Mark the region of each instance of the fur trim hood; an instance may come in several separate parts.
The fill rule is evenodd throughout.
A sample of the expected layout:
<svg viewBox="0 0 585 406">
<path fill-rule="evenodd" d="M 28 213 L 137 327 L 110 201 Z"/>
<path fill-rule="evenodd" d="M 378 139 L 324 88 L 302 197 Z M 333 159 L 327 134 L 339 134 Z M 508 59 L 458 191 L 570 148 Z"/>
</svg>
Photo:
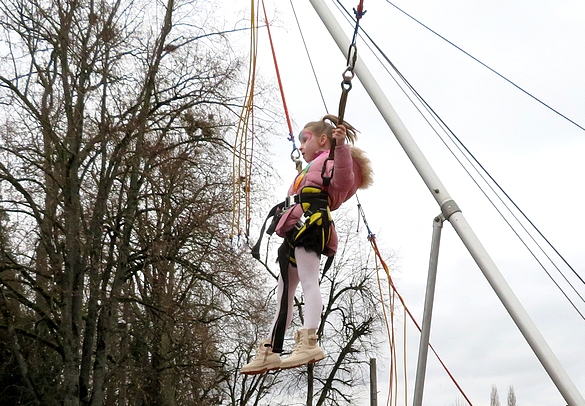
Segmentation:
<svg viewBox="0 0 585 406">
<path fill-rule="evenodd" d="M 352 158 L 357 165 L 360 169 L 361 175 L 361 180 L 358 186 L 359 189 L 366 189 L 373 184 L 373 171 L 371 162 L 364 151 L 352 145 L 350 148 Z"/>
</svg>

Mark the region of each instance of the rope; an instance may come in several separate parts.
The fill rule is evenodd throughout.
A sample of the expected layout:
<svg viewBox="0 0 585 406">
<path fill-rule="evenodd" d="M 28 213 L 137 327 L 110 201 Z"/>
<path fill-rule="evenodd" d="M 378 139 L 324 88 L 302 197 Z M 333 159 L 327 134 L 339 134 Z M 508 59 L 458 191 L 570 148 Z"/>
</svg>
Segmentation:
<svg viewBox="0 0 585 406">
<path fill-rule="evenodd" d="M 234 152 L 232 162 L 232 216 L 230 236 L 230 240 L 233 247 L 235 237 L 237 234 L 237 245 L 241 244 L 241 238 L 243 233 L 248 245 L 250 221 L 251 222 L 250 208 L 251 176 L 254 140 L 253 101 L 254 94 L 258 38 L 257 17 L 254 6 L 254 0 L 251 1 L 250 56 L 246 94 L 239 119 L 234 142 Z M 244 223 L 245 232 L 242 232 L 242 223 Z M 242 220 L 242 211 L 244 216 Z"/>
<path fill-rule="evenodd" d="M 303 35 L 297 15 L 293 4 L 293 0 L 290 0 L 290 2 L 294 17 L 304 46 L 306 55 L 307 55 L 312 72 L 322 101 L 325 112 L 330 110 L 327 107 L 323 93 L 311 58 L 308 49 L 305 39 Z"/>
<path fill-rule="evenodd" d="M 421 327 L 407 306 L 403 298 L 398 291 L 390 274 L 389 269 L 382 256 L 377 245 L 376 236 L 372 233 L 367 221 L 364 210 L 358 198 L 358 209 L 368 233 L 368 239 L 377 259 L 380 263 L 385 271 L 388 283 L 393 293 L 399 300 L 411 320 L 419 331 L 419 332 L 423 332 Z M 461 387 L 431 344 L 429 342 L 429 347 L 445 371 L 461 394 L 470 406 L 473 405 Z M 392 332 L 392 337 L 389 337 L 392 344 L 394 341 L 393 334 Z"/>
<path fill-rule="evenodd" d="M 342 90 L 338 112 L 338 125 L 343 123 L 348 94 L 351 89 L 351 80 L 353 79 L 354 75 L 355 64 L 357 60 L 357 55 L 356 40 L 359 29 L 359 23 L 361 19 L 366 12 L 363 9 L 363 0 L 360 0 L 357 9 L 353 9 L 356 16 L 356 21 L 351 43 L 350 43 L 347 56 L 346 68 L 342 75 L 343 79 L 341 84 Z"/>
<path fill-rule="evenodd" d="M 293 134 L 291 122 L 287 106 L 283 87 L 273 42 L 269 23 L 264 2 L 264 0 L 262 0 L 262 4 L 267 31 L 274 63 L 275 69 L 280 91 L 284 112 L 285 114 L 289 132 L 289 139 L 292 143 L 291 159 L 295 164 L 296 169 L 300 173 L 302 170 L 302 164 L 300 158 L 300 152 L 296 146 L 295 141 Z"/>
<path fill-rule="evenodd" d="M 525 94 L 545 107 L 585 132 L 585 127 L 572 120 L 541 100 L 524 89 L 489 66 L 467 52 L 432 29 L 401 9 L 391 2 L 387 0 L 386 2 L 411 19 L 429 31 L 477 62 L 478 63 L 486 68 Z"/>
<path fill-rule="evenodd" d="M 349 46 L 346 64 L 346 68 L 342 75 L 343 79 L 341 83 L 342 92 L 341 94 L 337 117 L 337 126 L 342 125 L 344 121 L 345 110 L 349 93 L 352 87 L 351 81 L 355 75 L 354 73 L 355 65 L 357 58 L 357 49 L 355 44 L 361 18 L 366 13 L 363 10 L 363 0 L 360 0 L 357 9 L 353 9 L 356 16 L 356 22 L 351 44 Z M 333 175 L 334 165 L 327 165 L 334 162 L 334 153 L 336 145 L 336 141 L 334 137 L 331 141 L 331 146 L 328 157 L 323 166 L 321 176 L 325 186 L 329 185 Z M 328 167 L 332 167 L 328 176 L 325 175 Z"/>
<path fill-rule="evenodd" d="M 390 362 L 389 379 L 390 384 L 389 386 L 388 399 L 387 403 L 391 404 L 394 393 L 392 388 L 396 388 L 397 386 L 394 381 L 396 374 L 396 358 L 394 330 L 394 310 L 395 308 L 394 303 L 395 295 L 390 292 L 389 298 L 390 318 L 389 322 L 386 306 L 382 306 L 382 309 L 388 337 L 389 341 Z M 384 303 L 384 296 L 382 291 L 381 278 L 377 278 L 380 302 Z M 374 256 L 376 272 L 377 276 L 379 273 L 378 257 Z"/>
</svg>

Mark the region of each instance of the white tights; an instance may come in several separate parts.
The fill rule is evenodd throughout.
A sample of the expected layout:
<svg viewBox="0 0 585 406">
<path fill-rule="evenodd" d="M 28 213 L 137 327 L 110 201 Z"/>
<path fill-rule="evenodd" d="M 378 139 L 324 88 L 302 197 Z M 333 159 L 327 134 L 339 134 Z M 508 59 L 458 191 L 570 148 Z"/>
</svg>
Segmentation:
<svg viewBox="0 0 585 406">
<path fill-rule="evenodd" d="M 323 304 L 319 283 L 320 269 L 320 256 L 312 251 L 308 251 L 303 247 L 295 247 L 295 257 L 297 264 L 297 268 L 289 265 L 288 274 L 289 283 L 288 292 L 288 311 L 286 323 L 286 330 L 290 326 L 292 319 L 295 292 L 300 280 L 301 283 L 305 305 L 303 329 L 317 329 L 319 325 Z M 283 292 L 283 284 L 281 274 L 278 279 L 277 298 L 277 309 L 275 317 L 272 324 L 271 335 L 275 327 Z"/>
</svg>

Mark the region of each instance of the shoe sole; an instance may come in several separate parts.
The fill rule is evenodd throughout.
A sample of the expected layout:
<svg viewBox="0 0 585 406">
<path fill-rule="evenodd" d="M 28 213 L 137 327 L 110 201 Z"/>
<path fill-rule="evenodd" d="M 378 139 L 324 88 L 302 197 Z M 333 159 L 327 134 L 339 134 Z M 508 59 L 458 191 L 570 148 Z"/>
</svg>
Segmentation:
<svg viewBox="0 0 585 406">
<path fill-rule="evenodd" d="M 283 366 L 281 365 L 280 369 L 284 370 L 299 367 L 308 364 L 313 364 L 325 358 L 324 355 L 321 357 L 316 357 L 306 362 L 304 362 L 289 366 Z"/>
<path fill-rule="evenodd" d="M 269 371 L 281 369 L 279 365 L 278 367 L 267 368 L 261 369 L 263 370 L 244 371 L 240 371 L 240 374 L 245 375 L 259 375 Z"/>
</svg>

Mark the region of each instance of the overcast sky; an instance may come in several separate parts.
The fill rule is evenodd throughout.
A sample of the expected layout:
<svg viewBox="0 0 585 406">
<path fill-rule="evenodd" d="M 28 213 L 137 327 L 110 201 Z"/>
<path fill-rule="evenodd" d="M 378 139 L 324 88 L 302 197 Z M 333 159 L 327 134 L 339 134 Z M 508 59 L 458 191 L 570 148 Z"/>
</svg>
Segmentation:
<svg viewBox="0 0 585 406">
<path fill-rule="evenodd" d="M 585 132 L 554 113 L 382 0 L 365 0 L 366 14 L 360 23 L 401 72 L 576 271 L 585 278 L 585 220 L 583 215 Z M 585 128 L 585 3 L 581 1 L 515 1 L 395 0 L 394 4 L 564 115 Z M 449 223 L 443 228 L 431 342 L 474 405 L 488 405 L 492 384 L 497 386 L 503 406 L 509 385 L 513 386 L 519 405 L 544 406 L 566 405 L 564 401 Z M 368 66 L 450 194 L 581 393 L 585 395 L 585 323 L 459 165 L 373 57 L 362 39 L 358 39 L 358 55 Z M 374 187 L 359 195 L 369 223 L 384 249 L 399 252 L 400 260 L 394 276 L 401 294 L 417 319 L 421 321 L 433 221 L 440 209 L 357 79 L 349 95 L 345 118 L 362 132 L 357 145 L 367 151 L 373 162 L 376 177 Z M 326 113 L 317 89 L 289 2 L 266 0 L 279 64 L 295 135 L 307 121 L 316 120 Z M 330 112 L 336 114 L 345 60 L 308 1 L 293 2 Z M 455 405 L 459 393 L 430 354 L 423 404 L 431 406 Z M 290 151 L 285 122 L 281 141 L 275 141 L 275 156 L 283 161 L 279 173 L 285 181 L 281 193 L 285 193 L 295 172 L 287 156 Z M 266 34 L 261 30 L 259 72 L 266 80 L 276 81 Z M 409 369 L 409 391 L 413 391 L 419 335 L 411 323 L 407 334 Z M 585 307 L 542 254 L 538 254 L 548 271 L 584 314 Z M 585 288 L 555 256 L 555 262 L 584 297 Z M 384 391 L 389 360 L 378 359 L 380 391 Z M 330 1 L 325 2 L 351 38 L 352 29 Z M 357 6 L 358 0 L 340 2 L 349 10 Z M 379 404 L 385 404 L 385 393 L 380 393 Z"/>
</svg>

